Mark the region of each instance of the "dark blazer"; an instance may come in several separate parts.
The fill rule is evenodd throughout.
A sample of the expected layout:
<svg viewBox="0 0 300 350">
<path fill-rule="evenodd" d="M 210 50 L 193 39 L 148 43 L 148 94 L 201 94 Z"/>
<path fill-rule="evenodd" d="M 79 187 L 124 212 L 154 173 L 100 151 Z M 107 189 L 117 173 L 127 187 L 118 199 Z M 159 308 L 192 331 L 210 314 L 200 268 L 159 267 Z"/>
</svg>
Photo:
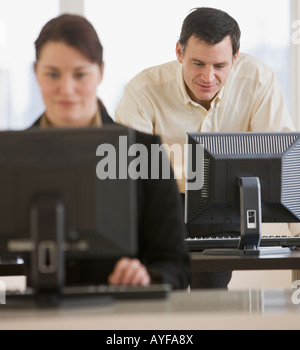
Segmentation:
<svg viewBox="0 0 300 350">
<path fill-rule="evenodd" d="M 163 179 L 161 173 L 158 179 L 151 179 L 151 157 L 148 157 L 148 169 L 149 173 L 147 179 L 138 179 L 137 189 L 138 195 L 138 228 L 139 242 L 138 257 L 142 263 L 146 266 L 151 276 L 153 283 L 168 283 L 172 285 L 174 289 L 182 289 L 188 287 L 190 278 L 190 262 L 189 257 L 184 240 L 184 225 L 182 211 L 182 205 L 176 181 L 170 164 L 170 169 L 171 179 Z M 96 260 L 95 264 L 101 263 L 98 270 L 90 267 L 90 262 L 86 264 L 81 263 L 76 265 L 72 261 L 67 268 L 67 284 L 90 283 L 106 283 L 108 274 L 111 272 L 116 261 L 108 261 L 104 264 Z M 161 144 L 161 140 L 159 136 L 136 132 L 136 142 L 144 144 L 147 148 L 150 155 L 152 144 Z M 104 124 L 114 122 L 105 109 L 99 106 Z M 39 127 L 40 123 L 40 118 L 31 126 L 34 127 Z M 160 163 L 160 169 L 163 169 Z"/>
</svg>

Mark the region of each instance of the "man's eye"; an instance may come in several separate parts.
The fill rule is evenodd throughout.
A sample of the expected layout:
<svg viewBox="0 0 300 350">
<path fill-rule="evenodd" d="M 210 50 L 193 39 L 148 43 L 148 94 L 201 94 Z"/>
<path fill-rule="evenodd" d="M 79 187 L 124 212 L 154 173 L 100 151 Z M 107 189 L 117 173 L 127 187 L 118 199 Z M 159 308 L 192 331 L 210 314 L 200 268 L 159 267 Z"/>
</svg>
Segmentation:
<svg viewBox="0 0 300 350">
<path fill-rule="evenodd" d="M 86 76 L 86 73 L 80 72 L 78 73 L 76 73 L 75 77 L 78 79 L 80 79 Z"/>
</svg>

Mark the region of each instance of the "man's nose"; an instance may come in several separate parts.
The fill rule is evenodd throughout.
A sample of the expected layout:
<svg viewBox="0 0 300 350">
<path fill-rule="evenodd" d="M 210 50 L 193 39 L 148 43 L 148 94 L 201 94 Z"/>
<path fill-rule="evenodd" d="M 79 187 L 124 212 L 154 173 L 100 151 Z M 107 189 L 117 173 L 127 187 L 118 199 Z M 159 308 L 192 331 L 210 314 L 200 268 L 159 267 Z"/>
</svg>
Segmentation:
<svg viewBox="0 0 300 350">
<path fill-rule="evenodd" d="M 203 81 L 208 83 L 213 81 L 214 77 L 214 71 L 213 67 L 209 66 L 206 66 L 203 71 L 202 73 L 202 77 Z"/>
</svg>

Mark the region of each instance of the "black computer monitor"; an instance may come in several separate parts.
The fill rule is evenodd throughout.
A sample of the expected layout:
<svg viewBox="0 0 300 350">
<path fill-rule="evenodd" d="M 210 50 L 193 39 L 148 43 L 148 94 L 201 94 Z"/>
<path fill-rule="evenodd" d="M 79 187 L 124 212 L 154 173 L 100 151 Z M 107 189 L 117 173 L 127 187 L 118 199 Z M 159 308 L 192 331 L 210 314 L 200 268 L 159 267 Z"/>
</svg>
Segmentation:
<svg viewBox="0 0 300 350">
<path fill-rule="evenodd" d="M 186 189 L 185 204 L 185 221 L 190 225 L 195 225 L 200 235 L 215 235 L 227 233 L 237 233 L 241 235 L 239 251 L 252 251 L 258 254 L 261 235 L 261 222 L 298 222 L 300 218 L 300 133 L 258 133 L 249 132 L 245 133 L 187 133 Z"/>
<path fill-rule="evenodd" d="M 32 129 L 24 131 L 1 131 L 0 136 L 0 257 L 3 262 L 13 259 L 23 258 L 29 286 L 38 292 L 49 291 L 69 285 L 104 283 L 100 276 L 103 271 L 109 272 L 110 264 L 123 256 L 136 257 L 137 249 L 137 233 L 136 182 L 129 177 L 121 166 L 128 164 L 128 150 L 135 142 L 135 131 L 118 125 L 113 125 L 100 128 L 70 129 Z"/>
</svg>

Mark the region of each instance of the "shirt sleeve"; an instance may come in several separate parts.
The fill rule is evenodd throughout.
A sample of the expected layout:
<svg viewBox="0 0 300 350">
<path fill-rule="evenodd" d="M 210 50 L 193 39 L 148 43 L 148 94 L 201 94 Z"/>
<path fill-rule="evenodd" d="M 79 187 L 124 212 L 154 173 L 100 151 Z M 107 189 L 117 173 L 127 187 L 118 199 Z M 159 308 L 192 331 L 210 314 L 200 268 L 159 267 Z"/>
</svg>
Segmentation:
<svg viewBox="0 0 300 350">
<path fill-rule="evenodd" d="M 286 132 L 295 131 L 295 126 L 287 109 L 282 90 L 279 82 L 274 73 L 270 71 L 263 81 L 258 84 L 255 95 L 251 120 L 250 125 L 250 131 L 265 131 L 269 132 L 282 131 Z"/>
<path fill-rule="evenodd" d="M 127 126 L 139 131 L 150 134 L 153 134 L 154 125 L 155 121 L 155 116 L 151 101 L 142 91 L 134 87 L 129 83 L 125 88 L 124 93 L 116 109 L 115 114 L 115 118 L 116 122 Z"/>
<path fill-rule="evenodd" d="M 292 236 L 299 235 L 300 235 L 300 223 L 296 222 L 298 223 L 288 223 L 288 225 L 290 232 Z"/>
</svg>

